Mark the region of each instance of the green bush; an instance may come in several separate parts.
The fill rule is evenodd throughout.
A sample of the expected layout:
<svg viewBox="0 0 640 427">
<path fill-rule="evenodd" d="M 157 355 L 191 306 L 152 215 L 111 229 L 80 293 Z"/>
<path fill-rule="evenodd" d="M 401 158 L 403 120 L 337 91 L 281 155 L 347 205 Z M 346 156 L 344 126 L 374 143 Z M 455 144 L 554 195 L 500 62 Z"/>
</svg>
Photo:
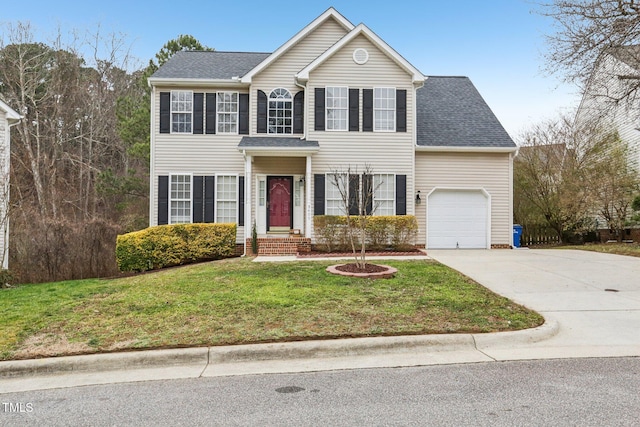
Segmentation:
<svg viewBox="0 0 640 427">
<path fill-rule="evenodd" d="M 406 250 L 414 247 L 418 227 L 416 217 L 408 214 L 400 216 L 372 216 L 367 218 L 366 229 L 367 249 L 378 250 L 389 248 L 396 250 Z M 346 216 L 314 216 L 314 229 L 316 242 L 320 250 L 328 252 L 337 251 L 350 251 L 349 243 Z M 352 226 L 358 229 L 360 219 L 357 215 L 351 217 Z M 359 236 L 357 230 L 355 236 Z"/>
<path fill-rule="evenodd" d="M 197 261 L 227 258 L 235 255 L 236 243 L 236 224 L 202 224 L 187 224 L 165 225 L 148 228 L 140 231 L 119 235 L 116 242 L 116 260 L 120 271 L 143 271 L 184 264 Z"/>
</svg>

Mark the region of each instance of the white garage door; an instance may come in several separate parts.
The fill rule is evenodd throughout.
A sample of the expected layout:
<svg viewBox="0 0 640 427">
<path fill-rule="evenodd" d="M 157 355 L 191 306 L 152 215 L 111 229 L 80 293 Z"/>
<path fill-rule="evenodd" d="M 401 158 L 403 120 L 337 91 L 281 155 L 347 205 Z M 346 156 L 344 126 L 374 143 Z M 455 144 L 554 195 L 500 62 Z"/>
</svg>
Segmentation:
<svg viewBox="0 0 640 427">
<path fill-rule="evenodd" d="M 435 249 L 456 248 L 466 249 L 473 248 L 487 248 L 487 237 L 488 201 L 487 196 L 480 190 L 436 190 L 428 196 L 427 215 L 427 248 Z"/>
</svg>

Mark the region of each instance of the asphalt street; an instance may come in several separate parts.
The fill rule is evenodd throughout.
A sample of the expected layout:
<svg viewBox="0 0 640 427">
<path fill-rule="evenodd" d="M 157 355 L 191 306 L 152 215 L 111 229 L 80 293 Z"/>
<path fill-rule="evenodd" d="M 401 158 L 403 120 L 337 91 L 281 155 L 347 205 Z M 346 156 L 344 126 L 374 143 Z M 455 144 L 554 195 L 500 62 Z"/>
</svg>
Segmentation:
<svg viewBox="0 0 640 427">
<path fill-rule="evenodd" d="M 640 358 L 603 358 L 505 362 L 401 368 L 363 369 L 291 374 L 269 374 L 155 381 L 33 391 L 0 395 L 0 426 L 266 426 L 295 425 L 315 426 L 412 425 L 439 426 L 637 426 L 640 418 Z M 25 408 L 23 413 L 3 410 L 2 402 Z"/>
</svg>

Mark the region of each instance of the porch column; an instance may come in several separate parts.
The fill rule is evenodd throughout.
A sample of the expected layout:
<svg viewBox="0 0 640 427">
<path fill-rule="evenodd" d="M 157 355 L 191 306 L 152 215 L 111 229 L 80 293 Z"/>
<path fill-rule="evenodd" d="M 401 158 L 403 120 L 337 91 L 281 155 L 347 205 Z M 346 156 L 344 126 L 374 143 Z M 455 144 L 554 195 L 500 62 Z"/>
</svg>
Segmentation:
<svg viewBox="0 0 640 427">
<path fill-rule="evenodd" d="M 253 226 L 252 219 L 252 202 L 251 204 L 252 196 L 252 156 L 245 154 L 245 192 L 244 196 L 245 214 L 245 222 L 244 220 L 245 228 L 245 237 L 244 241 L 245 247 L 245 255 L 246 253 L 246 243 L 247 239 L 252 237 L 252 230 Z"/>
<path fill-rule="evenodd" d="M 306 155 L 306 167 L 305 182 L 306 186 L 305 191 L 305 207 L 306 205 L 305 214 L 306 219 L 305 222 L 305 237 L 310 238 L 313 225 L 312 206 L 311 190 L 312 170 L 312 166 L 311 155 Z"/>
</svg>

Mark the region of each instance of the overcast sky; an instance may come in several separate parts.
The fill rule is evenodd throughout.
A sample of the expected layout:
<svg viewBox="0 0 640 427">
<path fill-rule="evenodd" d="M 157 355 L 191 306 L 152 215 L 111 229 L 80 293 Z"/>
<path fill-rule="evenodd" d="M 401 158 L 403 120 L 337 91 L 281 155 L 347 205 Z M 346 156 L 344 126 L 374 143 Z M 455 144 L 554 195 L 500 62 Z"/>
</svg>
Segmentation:
<svg viewBox="0 0 640 427">
<path fill-rule="evenodd" d="M 192 34 L 203 44 L 221 51 L 247 51 L 272 52 L 332 5 L 355 25 L 362 22 L 426 75 L 469 76 L 511 136 L 515 138 L 531 124 L 574 109 L 579 99 L 575 88 L 561 83 L 559 76 L 550 76 L 543 73 L 544 35 L 551 32 L 551 21 L 533 12 L 537 6 L 530 0 L 463 0 L 369 1 L 337 0 L 332 2 L 311 0 L 299 1 L 272 0 L 268 1 L 219 1 L 215 0 L 167 2 L 131 1 L 114 0 L 101 2 L 61 0 L 32 0 L 27 3 L 9 2 L 2 7 L 0 23 L 30 22 L 37 41 L 49 41 L 60 27 L 65 33 L 74 30 L 82 34 L 99 28 L 103 34 L 116 33 L 124 36 L 127 46 L 140 65 L 145 65 L 165 43 L 181 34 Z"/>
</svg>

